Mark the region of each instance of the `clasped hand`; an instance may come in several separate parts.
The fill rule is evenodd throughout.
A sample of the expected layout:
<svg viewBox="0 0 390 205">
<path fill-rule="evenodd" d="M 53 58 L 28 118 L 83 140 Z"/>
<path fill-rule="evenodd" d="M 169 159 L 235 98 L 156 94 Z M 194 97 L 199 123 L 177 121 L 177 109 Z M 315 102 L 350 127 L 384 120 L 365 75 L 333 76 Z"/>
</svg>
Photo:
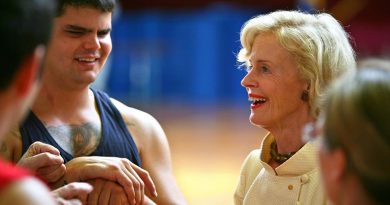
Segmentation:
<svg viewBox="0 0 390 205">
<path fill-rule="evenodd" d="M 115 157 L 107 157 L 93 156 L 77 157 L 70 161 L 65 165 L 59 151 L 53 146 L 39 142 L 34 142 L 29 148 L 19 161 L 17 165 L 25 167 L 36 172 L 42 178 L 48 182 L 52 187 L 57 188 L 65 182 L 80 182 L 85 181 L 91 183 L 95 189 L 103 184 L 110 185 L 112 192 L 94 190 L 87 199 L 81 199 L 82 201 L 87 200 L 89 205 L 93 201 L 100 200 L 99 204 L 106 204 L 101 202 L 106 200 L 108 205 L 115 201 L 123 201 L 123 197 L 119 194 L 118 187 L 123 189 L 123 192 L 130 204 L 142 204 L 144 200 L 145 188 L 151 196 L 157 197 L 156 188 L 148 172 L 137 166 L 127 159 Z M 112 195 L 110 201 L 107 198 L 111 192 L 118 194 Z M 102 179 L 108 181 L 112 182 L 103 182 Z M 103 194 L 103 196 L 95 196 Z"/>
</svg>

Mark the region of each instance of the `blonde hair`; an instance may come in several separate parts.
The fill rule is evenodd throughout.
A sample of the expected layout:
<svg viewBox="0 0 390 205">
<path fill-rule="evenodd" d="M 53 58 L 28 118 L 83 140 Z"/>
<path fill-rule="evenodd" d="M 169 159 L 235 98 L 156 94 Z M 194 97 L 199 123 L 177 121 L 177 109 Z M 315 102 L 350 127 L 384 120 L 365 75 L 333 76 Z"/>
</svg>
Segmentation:
<svg viewBox="0 0 390 205">
<path fill-rule="evenodd" d="M 326 87 L 335 77 L 340 75 L 350 69 L 355 69 L 356 65 L 355 58 L 355 54 L 348 40 L 348 35 L 343 29 L 341 25 L 330 15 L 325 13 L 319 14 L 307 14 L 297 11 L 276 11 L 268 14 L 256 16 L 245 23 L 241 31 L 240 39 L 242 47 L 237 56 L 237 60 L 247 66 L 250 66 L 249 58 L 251 54 L 254 41 L 257 36 L 262 34 L 271 33 L 275 35 L 282 47 L 283 47 L 295 57 L 301 77 L 309 83 L 309 100 L 310 112 L 313 117 L 317 117 L 320 111 L 321 101 Z"/>
<path fill-rule="evenodd" d="M 359 70 L 353 74 L 345 76 L 331 86 L 325 103 L 324 139 L 325 146 L 328 150 L 332 150 L 336 148 L 341 148 L 345 154 L 347 158 L 346 160 L 349 164 L 350 171 L 355 173 L 370 197 L 380 203 L 388 204 L 390 201 L 387 195 L 390 188 L 390 128 L 389 124 L 390 120 L 390 70 L 383 68 L 365 68 Z"/>
</svg>

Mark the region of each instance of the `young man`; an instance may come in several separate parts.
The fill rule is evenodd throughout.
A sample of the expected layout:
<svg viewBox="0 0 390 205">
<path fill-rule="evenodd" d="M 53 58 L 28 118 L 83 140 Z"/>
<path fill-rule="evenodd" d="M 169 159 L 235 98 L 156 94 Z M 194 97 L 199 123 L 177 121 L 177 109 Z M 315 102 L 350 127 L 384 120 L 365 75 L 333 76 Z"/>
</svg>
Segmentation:
<svg viewBox="0 0 390 205">
<path fill-rule="evenodd" d="M 0 55 L 0 150 L 5 152 L 8 146 L 3 146 L 2 142 L 4 135 L 8 132 L 24 117 L 28 107 L 34 97 L 39 86 L 40 63 L 43 57 L 45 50 L 45 45 L 49 36 L 54 15 L 55 9 L 55 1 L 33 0 L 26 1 L 20 0 L 0 1 L 0 37 L 3 41 Z M 78 198 L 86 198 L 86 194 L 92 190 L 91 186 L 85 183 L 73 183 L 54 191 L 51 194 L 48 187 L 39 180 L 34 177 L 27 171 L 4 162 L 0 160 L 0 204 L 9 204 L 20 205 L 29 204 L 33 205 L 48 204 L 82 204 Z"/>
<path fill-rule="evenodd" d="M 127 200 L 132 204 L 154 204 L 185 204 L 185 200 L 179 190 L 172 172 L 169 148 L 166 137 L 160 125 L 153 117 L 146 113 L 129 107 L 109 97 L 104 93 L 90 89 L 90 84 L 95 81 L 112 49 L 110 34 L 112 11 L 115 5 L 115 0 L 63 0 L 56 18 L 44 66 L 45 70 L 42 81 L 42 88 L 29 116 L 18 132 L 12 134 L 18 137 L 10 138 L 7 144 L 9 152 L 3 154 L 9 159 L 16 161 L 21 165 L 32 168 L 50 183 L 60 185 L 65 181 L 88 180 L 94 187 L 94 191 L 88 197 L 89 202 L 102 201 L 109 201 L 117 203 Z M 63 177 L 65 167 L 62 163 L 41 164 L 37 166 L 33 158 L 40 152 L 29 152 L 35 150 L 43 144 L 32 144 L 36 141 L 50 144 L 58 149 L 66 165 L 66 172 Z M 144 185 L 149 191 L 144 198 Z M 45 153 L 54 158 L 51 151 Z M 157 196 L 151 177 L 156 185 Z M 46 146 L 46 151 L 54 148 Z M 142 170 L 139 166 L 147 171 Z"/>
</svg>

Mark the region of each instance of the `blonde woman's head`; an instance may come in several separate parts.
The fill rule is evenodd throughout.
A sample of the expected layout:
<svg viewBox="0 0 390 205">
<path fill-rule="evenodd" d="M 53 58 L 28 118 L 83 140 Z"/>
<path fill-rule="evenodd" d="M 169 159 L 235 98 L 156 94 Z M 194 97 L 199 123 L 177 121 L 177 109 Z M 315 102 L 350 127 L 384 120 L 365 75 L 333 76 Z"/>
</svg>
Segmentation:
<svg viewBox="0 0 390 205">
<path fill-rule="evenodd" d="M 348 36 L 339 23 L 331 15 L 323 13 L 321 14 L 307 14 L 296 11 L 276 11 L 271 13 L 254 17 L 245 23 L 242 29 L 240 38 L 242 47 L 237 57 L 238 61 L 245 66 L 251 66 L 249 59 L 251 55 L 253 43 L 256 37 L 266 34 L 271 34 L 275 35 L 282 47 L 283 47 L 294 56 L 302 79 L 306 80 L 309 86 L 307 91 L 301 92 L 308 92 L 308 101 L 310 108 L 310 113 L 313 117 L 317 117 L 320 111 L 321 101 L 327 85 L 336 77 L 349 70 L 355 69 L 355 54 L 349 42 Z"/>
</svg>

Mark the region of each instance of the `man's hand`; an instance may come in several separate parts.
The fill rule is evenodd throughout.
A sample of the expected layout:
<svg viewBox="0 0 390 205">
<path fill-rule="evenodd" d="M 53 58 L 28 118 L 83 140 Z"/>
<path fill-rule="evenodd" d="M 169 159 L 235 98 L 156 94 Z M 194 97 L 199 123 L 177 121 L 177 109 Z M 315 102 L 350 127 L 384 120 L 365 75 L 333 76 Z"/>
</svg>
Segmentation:
<svg viewBox="0 0 390 205">
<path fill-rule="evenodd" d="M 146 187 L 152 196 L 157 196 L 156 188 L 148 172 L 138 167 L 127 159 L 115 157 L 108 157 L 89 156 L 85 157 L 78 157 L 70 161 L 66 165 L 66 173 L 64 179 L 68 182 L 79 181 L 100 178 L 116 182 L 122 186 L 125 191 L 127 198 L 130 203 L 141 204 L 144 200 L 144 188 Z"/>
<path fill-rule="evenodd" d="M 89 182 L 94 188 L 94 190 L 88 195 L 87 204 L 90 205 L 126 205 L 130 204 L 134 205 L 136 203 L 135 200 L 129 203 L 125 192 L 122 186 L 115 182 L 109 180 L 101 179 L 96 179 L 92 180 L 88 180 L 88 184 Z"/>
<path fill-rule="evenodd" d="M 41 177 L 49 183 L 53 183 L 59 180 L 65 173 L 66 169 L 63 158 L 60 156 L 60 152 L 54 147 L 50 145 L 40 142 L 34 142 L 29 148 L 19 161 L 17 165 L 34 171 L 37 175 Z"/>
<path fill-rule="evenodd" d="M 88 195 L 91 191 L 92 192 L 93 188 L 90 184 L 86 183 L 77 182 L 73 182 L 73 183 L 68 184 L 53 191 L 52 192 L 52 196 L 54 197 L 58 204 L 63 205 L 79 205 L 86 204 Z"/>
</svg>

